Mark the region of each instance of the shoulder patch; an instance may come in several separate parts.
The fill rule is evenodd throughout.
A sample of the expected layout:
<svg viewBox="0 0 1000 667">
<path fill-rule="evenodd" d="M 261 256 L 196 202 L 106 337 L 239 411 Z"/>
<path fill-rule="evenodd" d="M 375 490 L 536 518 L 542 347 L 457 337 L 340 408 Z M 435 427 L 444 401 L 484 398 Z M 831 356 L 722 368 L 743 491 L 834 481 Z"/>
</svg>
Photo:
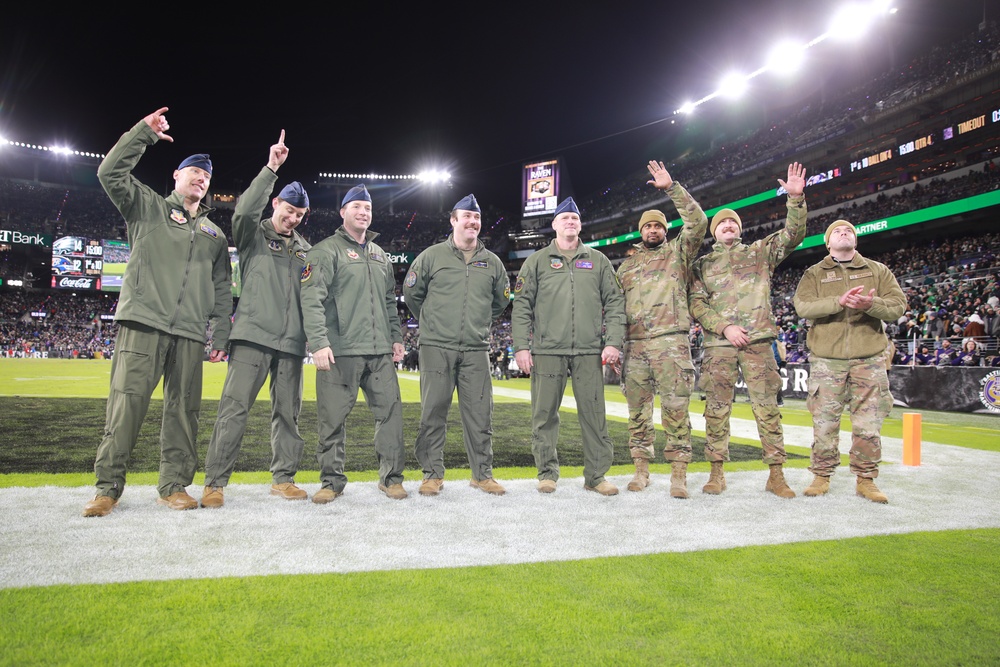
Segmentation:
<svg viewBox="0 0 1000 667">
<path fill-rule="evenodd" d="M 209 226 L 205 224 L 200 224 L 200 231 L 209 235 L 213 237 L 213 238 L 217 238 L 218 234 L 214 229 Z"/>
<path fill-rule="evenodd" d="M 300 275 L 300 282 L 304 283 L 310 279 L 312 272 L 312 267 L 311 263 L 307 263 L 303 268 Z"/>
<path fill-rule="evenodd" d="M 523 290 L 524 284 L 524 279 L 522 276 L 518 276 L 515 283 L 514 292 L 519 294 Z"/>
<path fill-rule="evenodd" d="M 405 280 L 405 286 L 411 288 L 415 285 L 417 277 L 415 270 L 410 270 L 407 274 Z"/>
<path fill-rule="evenodd" d="M 182 210 L 175 209 L 171 209 L 170 216 L 171 220 L 178 224 L 187 224 L 187 219 Z"/>
<path fill-rule="evenodd" d="M 510 297 L 511 292 L 509 286 L 505 287 L 504 294 L 504 298 L 509 299 Z"/>
</svg>

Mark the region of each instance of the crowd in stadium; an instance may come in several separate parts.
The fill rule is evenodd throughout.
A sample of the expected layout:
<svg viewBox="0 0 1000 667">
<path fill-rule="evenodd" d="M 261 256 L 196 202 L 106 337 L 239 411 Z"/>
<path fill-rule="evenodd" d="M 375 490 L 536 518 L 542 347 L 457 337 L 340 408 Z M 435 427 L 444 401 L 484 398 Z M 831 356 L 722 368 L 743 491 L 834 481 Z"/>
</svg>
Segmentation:
<svg viewBox="0 0 1000 667">
<path fill-rule="evenodd" d="M 885 253 L 872 253 L 870 257 L 886 264 L 896 276 L 908 300 L 908 311 L 886 331 L 900 345 L 896 363 L 969 364 L 967 355 L 934 353 L 942 347 L 961 351 L 974 342 L 977 365 L 998 365 L 1000 332 L 1000 232 L 953 236 L 943 232 Z M 948 81 L 1000 65 L 1000 33 L 993 23 L 945 48 L 939 48 L 820 105 L 807 106 L 787 118 L 768 123 L 739 138 L 680 159 L 669 167 L 696 195 L 729 177 L 783 163 L 794 146 L 852 131 L 874 115 L 929 94 Z M 0 355 L 108 358 L 113 354 L 116 326 L 110 319 L 117 305 L 114 293 L 90 294 L 44 290 L 5 290 L 0 301 Z M 899 174 L 864 195 L 833 189 L 815 194 L 808 190 L 810 211 L 807 235 L 820 234 L 832 220 L 874 221 L 1000 188 L 1000 171 L 994 161 L 1000 146 L 989 144 L 961 156 L 964 161 L 941 166 L 933 173 Z M 6 230 L 124 240 L 126 231 L 120 215 L 102 190 L 0 178 L 0 226 Z M 630 174 L 579 203 L 591 240 L 633 231 L 639 209 L 664 206 L 659 191 L 645 186 L 645 178 Z M 384 248 L 391 252 L 415 253 L 445 238 L 450 231 L 446 216 L 411 210 L 377 211 L 377 225 Z M 804 266 L 780 266 L 772 282 L 772 303 L 790 363 L 808 361 L 804 332 L 809 323 L 798 318 L 790 301 Z M 503 258 L 511 251 L 548 244 L 548 237 L 512 235 L 514 216 L 484 205 L 482 241 Z M 742 239 L 747 244 L 778 229 L 784 222 L 784 204 L 777 200 L 753 207 L 747 214 Z M 341 224 L 337 208 L 313 207 L 299 230 L 313 243 L 328 236 Z M 504 372 L 504 354 L 511 346 L 509 310 L 494 328 L 492 345 L 499 372 Z M 0 252 L 0 277 L 8 279 L 32 273 L 23 254 Z M 401 366 L 414 368 L 420 328 L 400 303 L 408 354 Z M 218 207 L 212 219 L 230 236 L 232 209 Z M 609 257 L 618 261 L 631 251 L 628 242 L 603 248 Z M 702 336 L 696 323 L 691 334 L 696 351 Z"/>
</svg>

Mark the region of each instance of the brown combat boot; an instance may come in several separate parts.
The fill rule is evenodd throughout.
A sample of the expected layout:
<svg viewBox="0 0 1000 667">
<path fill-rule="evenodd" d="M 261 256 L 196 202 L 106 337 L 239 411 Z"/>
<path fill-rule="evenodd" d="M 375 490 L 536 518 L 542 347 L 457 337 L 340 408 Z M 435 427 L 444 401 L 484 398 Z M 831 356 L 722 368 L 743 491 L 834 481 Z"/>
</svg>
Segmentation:
<svg viewBox="0 0 1000 667">
<path fill-rule="evenodd" d="M 488 478 L 481 480 L 473 479 L 470 480 L 470 486 L 481 490 L 493 495 L 501 496 L 505 494 L 505 488 L 492 478 Z"/>
<path fill-rule="evenodd" d="M 83 517 L 99 517 L 108 515 L 117 504 L 117 500 L 109 496 L 98 495 L 86 504 L 83 513 Z"/>
<path fill-rule="evenodd" d="M 224 487 L 218 486 L 205 486 L 203 490 L 203 495 L 200 502 L 201 507 L 206 508 L 221 508 L 224 504 Z"/>
<path fill-rule="evenodd" d="M 703 487 L 702 491 L 707 494 L 718 495 L 727 489 L 726 484 L 723 467 L 724 461 L 712 461 L 709 480 Z"/>
<path fill-rule="evenodd" d="M 385 485 L 379 482 L 378 489 L 391 499 L 400 500 L 407 498 L 408 494 L 405 490 L 402 484 L 395 484 Z"/>
<path fill-rule="evenodd" d="M 627 485 L 627 490 L 637 492 L 641 491 L 651 484 L 649 469 L 649 460 L 641 457 L 633 459 L 636 469 L 634 477 Z"/>
<path fill-rule="evenodd" d="M 829 492 L 830 484 L 830 478 L 826 476 L 815 475 L 813 480 L 807 488 L 803 492 L 806 497 L 814 497 L 824 495 Z"/>
<path fill-rule="evenodd" d="M 439 495 L 444 485 L 444 480 L 441 478 L 425 478 L 422 482 L 418 490 L 419 494 L 425 496 L 435 496 Z"/>
<path fill-rule="evenodd" d="M 888 504 L 888 497 L 878 489 L 873 479 L 860 477 L 857 477 L 856 494 L 870 501 L 883 504 Z"/>
<path fill-rule="evenodd" d="M 686 499 L 689 497 L 686 485 L 686 476 L 687 462 L 674 462 L 671 462 L 671 481 L 670 494 L 672 498 Z"/>
<path fill-rule="evenodd" d="M 796 496 L 795 492 L 788 486 L 783 474 L 782 464 L 770 464 L 770 474 L 765 487 L 765 491 L 771 492 L 780 497 L 788 499 Z"/>
<path fill-rule="evenodd" d="M 613 496 L 619 494 L 619 489 L 613 484 L 605 480 L 596 486 L 592 487 L 585 484 L 584 487 L 586 491 L 593 491 L 605 496 Z"/>
</svg>

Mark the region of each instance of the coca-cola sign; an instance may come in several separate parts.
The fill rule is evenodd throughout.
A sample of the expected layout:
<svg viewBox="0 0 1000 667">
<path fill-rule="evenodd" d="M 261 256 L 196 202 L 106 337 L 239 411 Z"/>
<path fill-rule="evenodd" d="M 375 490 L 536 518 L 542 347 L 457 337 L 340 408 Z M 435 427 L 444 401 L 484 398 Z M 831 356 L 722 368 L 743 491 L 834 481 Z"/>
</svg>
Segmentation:
<svg viewBox="0 0 1000 667">
<path fill-rule="evenodd" d="M 77 289 L 99 289 L 99 279 L 92 277 L 62 277 L 58 279 L 56 286 L 60 288 Z"/>
</svg>

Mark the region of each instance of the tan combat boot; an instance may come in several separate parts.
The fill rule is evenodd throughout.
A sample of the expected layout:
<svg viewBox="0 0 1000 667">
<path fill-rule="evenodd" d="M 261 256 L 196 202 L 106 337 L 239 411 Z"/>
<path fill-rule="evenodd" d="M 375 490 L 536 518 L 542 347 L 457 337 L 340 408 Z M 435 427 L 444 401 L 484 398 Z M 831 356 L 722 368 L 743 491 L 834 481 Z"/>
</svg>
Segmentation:
<svg viewBox="0 0 1000 667">
<path fill-rule="evenodd" d="M 703 487 L 702 491 L 707 494 L 718 495 L 727 489 L 726 484 L 723 467 L 724 461 L 713 461 L 711 464 L 711 470 L 709 480 Z"/>
<path fill-rule="evenodd" d="M 614 485 L 606 480 L 605 480 L 594 487 L 584 485 L 585 490 L 589 491 L 593 491 L 605 496 L 610 496 L 617 495 L 619 492 L 618 488 Z"/>
<path fill-rule="evenodd" d="M 686 486 L 686 476 L 687 462 L 671 462 L 671 480 L 670 495 L 674 498 L 686 499 L 689 497 Z"/>
<path fill-rule="evenodd" d="M 794 498 L 797 494 L 788 486 L 783 474 L 782 464 L 770 464 L 770 474 L 764 490 L 773 493 L 782 498 Z"/>
<path fill-rule="evenodd" d="M 830 478 L 826 476 L 815 475 L 813 480 L 807 488 L 803 492 L 806 497 L 814 497 L 824 495 L 829 491 L 830 485 Z"/>
<path fill-rule="evenodd" d="M 641 491 L 651 484 L 649 469 L 649 460 L 641 457 L 633 459 L 636 469 L 634 477 L 627 485 L 627 490 L 637 492 Z"/>
<path fill-rule="evenodd" d="M 206 508 L 218 508 L 224 506 L 224 487 L 218 486 L 205 486 L 203 490 L 203 495 L 200 502 L 201 507 Z"/>
<path fill-rule="evenodd" d="M 873 502 L 884 504 L 888 503 L 888 499 L 886 495 L 879 490 L 873 479 L 860 477 L 857 478 L 856 494 L 864 498 Z"/>
<path fill-rule="evenodd" d="M 405 490 L 402 484 L 395 484 L 385 485 L 379 482 L 378 489 L 391 499 L 400 500 L 407 498 L 408 494 Z"/>
</svg>

